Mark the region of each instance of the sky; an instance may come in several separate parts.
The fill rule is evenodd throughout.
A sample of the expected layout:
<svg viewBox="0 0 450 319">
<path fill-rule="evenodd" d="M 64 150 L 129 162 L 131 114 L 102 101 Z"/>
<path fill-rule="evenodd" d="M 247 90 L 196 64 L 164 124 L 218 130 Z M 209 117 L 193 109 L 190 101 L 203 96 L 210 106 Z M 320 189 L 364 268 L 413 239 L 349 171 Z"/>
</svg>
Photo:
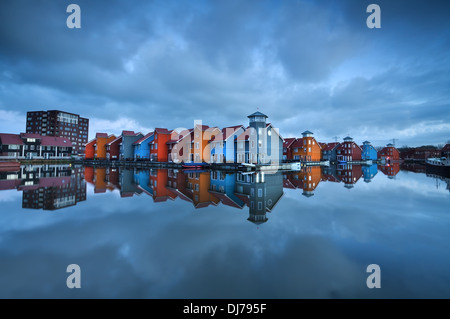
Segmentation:
<svg viewBox="0 0 450 319">
<path fill-rule="evenodd" d="M 145 134 L 157 127 L 172 129 L 193 127 L 194 120 L 201 120 L 205 125 L 223 127 L 248 123 L 247 115 L 257 111 L 263 112 L 284 137 L 299 137 L 304 130 L 311 130 L 319 142 L 340 141 L 349 134 L 357 142 L 370 141 L 377 147 L 394 141 L 397 146 L 417 146 L 427 144 L 445 144 L 450 138 L 450 2 L 430 0 L 413 1 L 347 0 L 340 1 L 286 0 L 279 1 L 259 0 L 151 1 L 27 0 L 1 0 L 0 5 L 0 132 L 17 133 L 25 131 L 26 111 L 58 109 L 90 118 L 90 139 L 97 131 L 119 135 L 122 130 L 140 131 Z M 67 28 L 66 21 L 70 14 L 65 11 L 70 3 L 78 4 L 81 9 L 81 28 Z M 370 3 L 379 4 L 382 28 L 368 28 L 366 21 L 370 14 L 366 10 Z"/>
</svg>

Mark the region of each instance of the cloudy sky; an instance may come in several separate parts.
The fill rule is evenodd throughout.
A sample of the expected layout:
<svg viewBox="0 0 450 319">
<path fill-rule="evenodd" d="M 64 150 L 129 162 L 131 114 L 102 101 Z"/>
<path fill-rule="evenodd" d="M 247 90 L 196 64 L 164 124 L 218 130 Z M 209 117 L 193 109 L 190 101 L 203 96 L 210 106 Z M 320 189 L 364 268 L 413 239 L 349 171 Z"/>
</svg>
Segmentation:
<svg viewBox="0 0 450 319">
<path fill-rule="evenodd" d="M 258 109 L 268 115 L 269 119 L 284 137 L 299 136 L 305 130 L 312 130 L 319 141 L 328 142 L 350 135 L 359 143 L 367 139 L 378 145 L 383 145 L 396 139 L 396 145 L 443 144 L 450 138 L 450 1 L 378 1 L 246 0 L 165 1 L 1 0 L 0 5 L 0 132 L 18 133 L 25 130 L 26 111 L 58 109 L 79 114 L 90 119 L 90 138 L 98 131 L 119 134 L 123 129 L 147 132 L 156 127 L 192 127 L 194 120 L 202 120 L 203 124 L 221 127 L 247 123 L 247 115 Z M 381 29 L 369 29 L 366 24 L 368 4 L 376 2 L 381 7 Z M 68 29 L 66 7 L 73 2 L 81 7 L 81 29 Z"/>
</svg>

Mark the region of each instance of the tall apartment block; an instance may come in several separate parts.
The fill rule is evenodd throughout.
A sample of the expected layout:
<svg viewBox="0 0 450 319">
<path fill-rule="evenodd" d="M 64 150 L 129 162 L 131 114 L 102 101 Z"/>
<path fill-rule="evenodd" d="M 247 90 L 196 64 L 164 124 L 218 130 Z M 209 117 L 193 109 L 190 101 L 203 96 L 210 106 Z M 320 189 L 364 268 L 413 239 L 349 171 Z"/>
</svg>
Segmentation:
<svg viewBox="0 0 450 319">
<path fill-rule="evenodd" d="M 85 150 L 84 146 L 88 141 L 89 123 L 89 119 L 81 117 L 77 114 L 70 113 L 57 110 L 51 110 L 49 111 L 37 111 L 27 112 L 26 131 L 28 133 L 33 133 L 45 136 L 53 136 L 69 138 L 72 142 L 73 147 L 72 154 L 77 155 L 83 155 Z"/>
</svg>

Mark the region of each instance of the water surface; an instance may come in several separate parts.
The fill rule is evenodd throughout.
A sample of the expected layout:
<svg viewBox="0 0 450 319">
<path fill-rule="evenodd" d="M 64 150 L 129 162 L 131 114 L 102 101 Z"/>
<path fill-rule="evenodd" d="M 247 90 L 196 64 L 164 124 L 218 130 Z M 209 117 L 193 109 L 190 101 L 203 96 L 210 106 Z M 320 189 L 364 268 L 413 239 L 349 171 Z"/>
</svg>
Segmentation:
<svg viewBox="0 0 450 319">
<path fill-rule="evenodd" d="M 450 298 L 450 195 L 447 180 L 427 175 L 421 165 L 380 167 L 368 166 L 312 167 L 301 172 L 246 175 L 211 171 L 187 172 L 172 170 L 154 170 L 142 171 L 105 168 L 58 166 L 28 166 L 17 172 L 0 172 L 0 298 L 227 298 Z M 81 289 L 69 289 L 66 285 L 68 264 L 78 264 L 81 269 Z M 378 264 L 381 270 L 381 288 L 369 289 L 366 284 L 368 264 Z"/>
</svg>

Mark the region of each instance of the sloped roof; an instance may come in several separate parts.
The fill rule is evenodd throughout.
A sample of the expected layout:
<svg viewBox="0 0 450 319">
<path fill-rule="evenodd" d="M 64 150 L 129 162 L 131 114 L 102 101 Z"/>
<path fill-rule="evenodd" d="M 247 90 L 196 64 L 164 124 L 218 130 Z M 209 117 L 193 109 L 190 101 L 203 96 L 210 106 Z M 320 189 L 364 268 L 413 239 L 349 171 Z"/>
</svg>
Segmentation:
<svg viewBox="0 0 450 319">
<path fill-rule="evenodd" d="M 296 141 L 296 138 L 285 138 L 283 144 L 284 147 L 288 147 L 291 146 L 292 143 Z"/>
<path fill-rule="evenodd" d="M 171 144 L 180 142 L 183 139 L 187 136 L 190 135 L 192 137 L 193 137 L 193 133 L 194 129 L 190 129 L 188 130 L 184 130 L 178 134 L 179 135 L 175 138 L 172 138 L 172 139 L 166 142 L 166 144 Z M 172 132 L 173 134 L 173 131 Z"/>
<path fill-rule="evenodd" d="M 0 139 L 2 144 L 7 145 L 23 145 L 23 142 L 19 135 L 17 134 L 0 133 Z"/>
<path fill-rule="evenodd" d="M 442 151 L 450 151 L 450 143 L 448 144 L 446 144 L 442 149 Z"/>
<path fill-rule="evenodd" d="M 334 149 L 335 148 L 341 144 L 338 142 L 331 142 L 333 143 L 328 143 L 321 149 L 324 151 L 330 151 Z"/>
<path fill-rule="evenodd" d="M 134 136 L 137 134 L 133 131 L 128 131 L 124 130 L 123 132 L 122 130 L 122 136 Z"/>
<path fill-rule="evenodd" d="M 144 136 L 136 141 L 136 142 L 133 143 L 133 145 L 137 145 L 142 143 L 144 141 L 149 138 L 153 135 L 154 135 L 154 132 L 150 132 Z"/>
<path fill-rule="evenodd" d="M 303 139 L 296 139 L 296 141 L 290 146 L 294 148 L 299 148 L 303 147 Z"/>
<path fill-rule="evenodd" d="M 211 139 L 211 141 L 221 141 L 226 140 L 231 136 L 237 131 L 241 128 L 244 129 L 245 129 L 243 125 L 235 125 L 237 126 L 232 126 L 226 127 L 221 130 L 221 134 L 213 136 Z"/>
<path fill-rule="evenodd" d="M 122 140 L 122 136 L 120 136 L 110 142 L 105 145 L 109 146 L 115 143 L 123 141 Z"/>
<path fill-rule="evenodd" d="M 42 136 L 41 141 L 41 145 L 44 146 L 49 146 L 68 147 L 72 147 L 72 143 L 70 139 L 63 137 L 46 136 Z"/>
</svg>

